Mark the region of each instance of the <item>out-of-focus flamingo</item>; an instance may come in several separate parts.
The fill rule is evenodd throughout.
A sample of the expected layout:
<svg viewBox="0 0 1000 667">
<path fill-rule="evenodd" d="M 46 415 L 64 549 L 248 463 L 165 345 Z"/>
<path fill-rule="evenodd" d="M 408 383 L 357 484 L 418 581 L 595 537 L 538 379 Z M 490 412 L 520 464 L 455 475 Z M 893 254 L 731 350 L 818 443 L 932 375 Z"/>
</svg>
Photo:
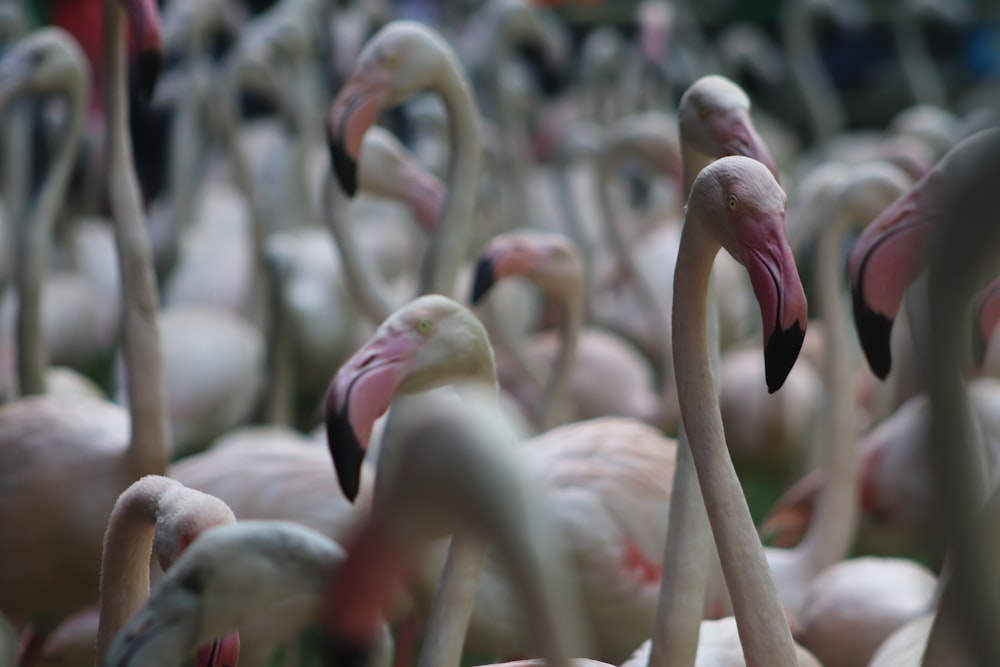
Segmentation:
<svg viewBox="0 0 1000 667">
<path fill-rule="evenodd" d="M 347 562 L 331 576 L 324 628 L 332 654 L 347 650 L 364 654 L 372 639 L 378 615 L 405 578 L 413 552 L 420 545 L 454 530 L 474 533 L 491 542 L 504 565 L 518 603 L 508 624 L 531 638 L 530 645 L 553 665 L 567 665 L 569 654 L 588 651 L 573 580 L 559 534 L 538 497 L 538 489 L 517 458 L 517 437 L 497 408 L 493 387 L 468 387 L 458 405 L 454 397 L 438 393 L 423 394 L 395 407 L 390 417 L 379 468 L 373 515 L 349 546 Z"/>
<path fill-rule="evenodd" d="M 157 304 L 151 257 L 126 128 L 124 2 L 105 0 L 107 29 L 104 33 L 104 56 L 109 192 L 112 216 L 115 220 L 123 288 L 124 344 L 131 419 L 120 407 L 94 400 L 33 397 L 7 404 L 0 411 L 0 455 L 4 456 L 0 504 L 0 608 L 19 628 L 30 622 L 36 633 L 20 659 L 27 665 L 33 660 L 45 635 L 70 613 L 96 600 L 104 527 L 117 495 L 141 475 L 164 472 L 168 455 L 162 373 L 156 324 Z M 132 23 L 153 43 L 158 43 L 158 24 L 155 12 L 140 13 L 145 21 Z"/>
<path fill-rule="evenodd" d="M 564 425 L 526 442 L 523 455 L 531 466 L 577 565 L 585 612 L 594 625 L 594 650 L 605 659 L 622 660 L 647 635 L 656 602 L 661 567 L 655 556 L 665 537 L 666 514 L 670 498 L 674 443 L 649 426 L 631 419 L 605 418 Z M 409 392 L 464 377 L 495 380 L 491 351 L 481 324 L 466 308 L 438 296 L 421 298 L 401 309 L 382 325 L 371 341 L 354 355 L 331 382 L 327 418 L 331 447 L 342 482 L 349 489 L 375 418 L 386 410 L 395 392 Z M 468 637 L 468 646 L 491 654 L 514 655 L 518 650 L 517 638 L 494 620 L 511 615 L 509 601 L 502 595 L 503 582 L 491 565 L 486 571 Z"/>
<path fill-rule="evenodd" d="M 155 554 L 161 568 L 166 572 L 194 540 L 204 531 L 215 526 L 233 523 L 237 520 L 231 510 L 219 499 L 188 488 L 166 477 L 148 475 L 133 483 L 117 500 L 109 518 L 102 559 L 100 591 L 100 616 L 96 645 L 97 665 L 104 659 L 112 638 L 149 595 L 149 557 Z M 199 655 L 199 665 L 227 665 L 236 663 L 239 652 L 239 636 L 232 634 Z"/>
<path fill-rule="evenodd" d="M 342 564 L 344 557 L 343 549 L 322 534 L 293 522 L 275 521 L 241 521 L 207 530 L 195 540 L 151 591 L 148 599 L 115 635 L 103 663 L 104 667 L 139 667 L 153 664 L 165 667 L 180 667 L 203 644 L 238 627 L 245 627 L 260 614 L 274 608 L 282 608 L 290 623 L 301 629 L 315 617 L 330 570 Z M 387 656 L 375 663 L 381 667 L 390 664 Z"/>
</svg>

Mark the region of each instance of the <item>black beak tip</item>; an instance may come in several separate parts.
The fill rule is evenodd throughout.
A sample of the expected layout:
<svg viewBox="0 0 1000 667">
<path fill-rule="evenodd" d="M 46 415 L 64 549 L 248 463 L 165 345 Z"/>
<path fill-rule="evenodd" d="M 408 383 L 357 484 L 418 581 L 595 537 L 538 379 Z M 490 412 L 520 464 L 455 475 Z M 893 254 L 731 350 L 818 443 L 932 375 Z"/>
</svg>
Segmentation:
<svg viewBox="0 0 1000 667">
<path fill-rule="evenodd" d="M 136 62 L 138 91 L 144 103 L 148 104 L 152 99 L 159 76 L 162 62 L 162 56 L 160 52 L 153 50 L 146 50 L 139 54 Z"/>
<path fill-rule="evenodd" d="M 341 488 L 346 498 L 353 503 L 356 499 L 359 491 L 361 468 L 365 453 L 356 436 L 345 411 L 344 414 L 333 412 L 328 412 L 326 418 L 326 426 L 329 449 Z"/>
<path fill-rule="evenodd" d="M 341 141 L 333 138 L 328 138 L 328 147 L 330 155 L 332 168 L 339 182 L 342 189 L 349 197 L 353 197 L 357 191 L 357 163 L 345 150 Z"/>
<path fill-rule="evenodd" d="M 769 393 L 773 394 L 782 386 L 794 365 L 803 344 L 805 333 L 805 327 L 798 320 L 789 329 L 776 328 L 769 339 L 765 347 L 765 378 Z"/>
<path fill-rule="evenodd" d="M 859 292 L 855 290 L 852 294 L 853 309 L 855 324 L 861 346 L 872 372 L 881 380 L 885 380 L 891 368 L 891 334 L 894 320 L 886 317 L 868 307 Z"/>
<path fill-rule="evenodd" d="M 371 652 L 369 647 L 355 641 L 349 641 L 327 635 L 322 638 L 322 663 L 324 667 L 365 667 L 370 664 Z"/>
<path fill-rule="evenodd" d="M 471 304 L 476 305 L 481 301 L 493 286 L 495 279 L 492 260 L 488 257 L 481 257 L 477 264 L 472 288 L 471 299 Z"/>
</svg>

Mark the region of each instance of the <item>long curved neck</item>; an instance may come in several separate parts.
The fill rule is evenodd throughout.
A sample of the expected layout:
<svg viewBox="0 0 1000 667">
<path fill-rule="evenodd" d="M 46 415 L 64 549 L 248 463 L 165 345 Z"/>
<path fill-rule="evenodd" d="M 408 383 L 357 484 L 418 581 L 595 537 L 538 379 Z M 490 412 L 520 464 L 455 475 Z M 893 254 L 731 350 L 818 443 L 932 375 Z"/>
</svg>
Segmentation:
<svg viewBox="0 0 1000 667">
<path fill-rule="evenodd" d="M 826 145 L 844 126 L 844 114 L 836 92 L 830 82 L 813 42 L 813 31 L 810 22 L 810 11 L 803 0 L 795 0 L 787 3 L 782 14 L 782 34 L 790 54 L 790 65 L 808 111 L 813 131 L 813 140 L 819 145 Z"/>
<path fill-rule="evenodd" d="M 346 284 L 353 301 L 370 321 L 376 325 L 386 320 L 395 310 L 386 292 L 384 281 L 373 265 L 370 256 L 360 250 L 353 235 L 348 217 L 349 208 L 345 198 L 334 183 L 331 175 L 326 181 L 324 187 L 324 220 L 334 239 L 343 265 Z"/>
<path fill-rule="evenodd" d="M 63 202 L 71 170 L 81 142 L 84 120 L 86 81 L 78 80 L 66 93 L 69 117 L 57 156 L 49 169 L 44 183 L 33 206 L 21 226 L 18 254 L 20 260 L 15 277 L 19 304 L 17 330 L 18 370 L 21 395 L 43 394 L 46 390 L 45 375 L 48 364 L 47 352 L 43 339 L 41 310 L 42 292 L 55 219 Z"/>
<path fill-rule="evenodd" d="M 148 596 L 150 587 L 149 566 L 157 517 L 161 497 L 181 484 L 166 477 L 150 478 L 141 484 L 133 485 L 120 496 L 110 516 L 105 536 L 100 579 L 100 616 L 97 640 L 97 657 L 100 664 L 112 640 L 124 623 L 142 604 Z"/>
<path fill-rule="evenodd" d="M 740 484 L 727 451 L 718 399 L 712 375 L 707 340 L 707 298 L 713 261 L 720 247 L 701 229 L 690 208 L 682 233 L 674 279 L 673 350 L 677 384 L 685 389 L 679 393 L 680 409 L 728 588 L 732 599 L 747 666 L 796 665 L 791 635 Z"/>
<path fill-rule="evenodd" d="M 550 377 L 545 389 L 543 400 L 544 407 L 542 428 L 546 430 L 566 421 L 571 408 L 569 391 L 572 368 L 576 358 L 579 336 L 583 320 L 583 302 L 582 285 L 563 299 L 564 317 L 560 324 L 561 343 L 558 355 L 553 365 Z"/>
<path fill-rule="evenodd" d="M 454 74 L 444 79 L 436 91 L 442 99 L 448 113 L 450 154 L 448 170 L 448 193 L 443 207 L 441 221 L 427 249 L 421 269 L 419 294 L 438 293 L 450 296 L 454 289 L 455 280 L 468 245 L 477 194 L 481 156 L 479 122 L 475 102 L 467 81 L 454 62 Z"/>
<path fill-rule="evenodd" d="M 847 555 L 854 534 L 857 512 L 857 487 L 856 416 L 852 388 L 852 370 L 854 366 L 848 346 L 851 336 L 846 327 L 848 317 L 842 283 L 841 247 L 849 217 L 842 214 L 825 227 L 818 240 L 816 256 L 816 274 L 820 315 L 827 337 L 823 370 L 828 388 L 827 408 L 824 414 L 825 423 L 821 436 L 828 481 L 818 501 L 816 513 L 802 542 L 795 549 L 816 573 Z"/>
<path fill-rule="evenodd" d="M 128 134 L 125 65 L 124 14 L 119 0 L 104 0 L 104 52 L 106 133 L 110 206 L 115 225 L 120 266 L 123 301 L 123 340 L 128 398 L 131 416 L 131 443 L 128 454 L 133 472 L 137 474 L 163 473 L 169 456 L 164 386 L 159 331 L 157 325 L 158 298 L 150 244 L 134 168 L 130 139 Z"/>
</svg>

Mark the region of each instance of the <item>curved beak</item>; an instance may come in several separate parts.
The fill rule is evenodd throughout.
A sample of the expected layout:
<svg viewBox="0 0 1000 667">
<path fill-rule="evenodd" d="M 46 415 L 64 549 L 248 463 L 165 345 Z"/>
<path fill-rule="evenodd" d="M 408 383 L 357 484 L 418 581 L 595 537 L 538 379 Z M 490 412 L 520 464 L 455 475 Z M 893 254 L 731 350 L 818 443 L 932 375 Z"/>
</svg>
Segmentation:
<svg viewBox="0 0 1000 667">
<path fill-rule="evenodd" d="M 753 290 L 761 311 L 764 339 L 765 377 L 769 393 L 773 393 L 781 387 L 795 363 L 804 340 L 807 318 L 807 303 L 790 247 L 784 237 L 772 238 L 760 243 L 749 242 L 743 245 L 740 259 L 749 274 Z M 781 221 L 755 224 L 750 227 L 759 229 L 781 228 Z"/>
<path fill-rule="evenodd" d="M 408 348 L 401 340 L 387 334 L 378 336 L 355 353 L 338 371 L 328 387 L 325 402 L 325 421 L 329 448 L 341 488 L 348 500 L 353 502 L 359 491 L 362 464 L 375 421 L 387 411 L 398 388 L 405 378 L 412 356 L 407 354 Z"/>
<path fill-rule="evenodd" d="M 327 128 L 327 136 L 332 170 L 344 192 L 349 196 L 353 197 L 358 189 L 357 162 L 360 156 L 362 141 L 365 131 L 373 125 L 386 101 L 389 93 L 387 83 L 377 78 L 365 77 L 363 71 L 355 74 L 339 92 L 331 108 Z"/>
<path fill-rule="evenodd" d="M 471 305 L 478 305 L 492 287 L 496 280 L 494 266 L 492 257 L 488 255 L 484 255 L 479 258 L 476 267 L 470 301 Z"/>
<path fill-rule="evenodd" d="M 919 190 L 913 189 L 889 207 L 859 236 L 848 257 L 847 273 L 851 291 L 854 321 L 861 345 L 872 371 L 881 379 L 885 379 L 891 369 L 891 330 L 905 291 L 921 273 L 926 263 L 927 245 L 930 226 L 919 205 Z"/>
<path fill-rule="evenodd" d="M 201 647 L 197 653 L 196 663 L 197 667 L 237 667 L 240 651 L 240 640 L 239 633 L 235 631 L 227 635 L 218 638 L 208 645 Z"/>
<path fill-rule="evenodd" d="M 159 11 L 155 0 L 128 0 L 127 11 L 136 50 L 135 64 L 138 88 L 143 102 L 147 103 L 152 99 L 162 63 L 163 43 Z"/>
</svg>

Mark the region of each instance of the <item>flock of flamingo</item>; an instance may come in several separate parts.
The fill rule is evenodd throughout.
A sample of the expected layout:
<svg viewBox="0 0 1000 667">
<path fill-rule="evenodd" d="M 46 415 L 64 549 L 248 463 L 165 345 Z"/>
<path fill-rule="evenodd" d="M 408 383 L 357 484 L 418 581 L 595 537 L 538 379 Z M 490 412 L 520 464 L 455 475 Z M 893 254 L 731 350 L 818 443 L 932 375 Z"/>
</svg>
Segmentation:
<svg viewBox="0 0 1000 667">
<path fill-rule="evenodd" d="M 593 28 L 574 57 L 566 27 L 546 3 L 512 0 L 442 6 L 436 25 L 399 18 L 387 3 L 280 0 L 255 13 L 234 0 L 57 0 L 41 28 L 27 3 L 0 1 L 0 396 L 0 667 L 313 665 L 568 665 L 908 667 L 1000 665 L 998 444 L 1000 431 L 1000 348 L 991 344 L 1000 316 L 994 191 L 1000 180 L 1000 107 L 985 84 L 963 114 L 954 109 L 921 35 L 921 12 L 960 22 L 947 2 L 901 2 L 893 33 L 914 102 L 879 130 L 846 130 L 842 103 L 819 62 L 810 24 L 820 11 L 853 22 L 847 3 L 786 0 L 779 23 L 789 57 L 759 29 L 743 23 L 708 39 L 686 1 L 639 3 L 634 43 L 606 25 Z M 749 67 L 758 82 L 796 86 L 810 141 L 752 103 L 737 81 Z M 744 488 L 752 475 L 765 475 L 784 492 L 758 527 Z M 528 51 L 541 76 L 536 82 L 521 56 Z"/>
</svg>

